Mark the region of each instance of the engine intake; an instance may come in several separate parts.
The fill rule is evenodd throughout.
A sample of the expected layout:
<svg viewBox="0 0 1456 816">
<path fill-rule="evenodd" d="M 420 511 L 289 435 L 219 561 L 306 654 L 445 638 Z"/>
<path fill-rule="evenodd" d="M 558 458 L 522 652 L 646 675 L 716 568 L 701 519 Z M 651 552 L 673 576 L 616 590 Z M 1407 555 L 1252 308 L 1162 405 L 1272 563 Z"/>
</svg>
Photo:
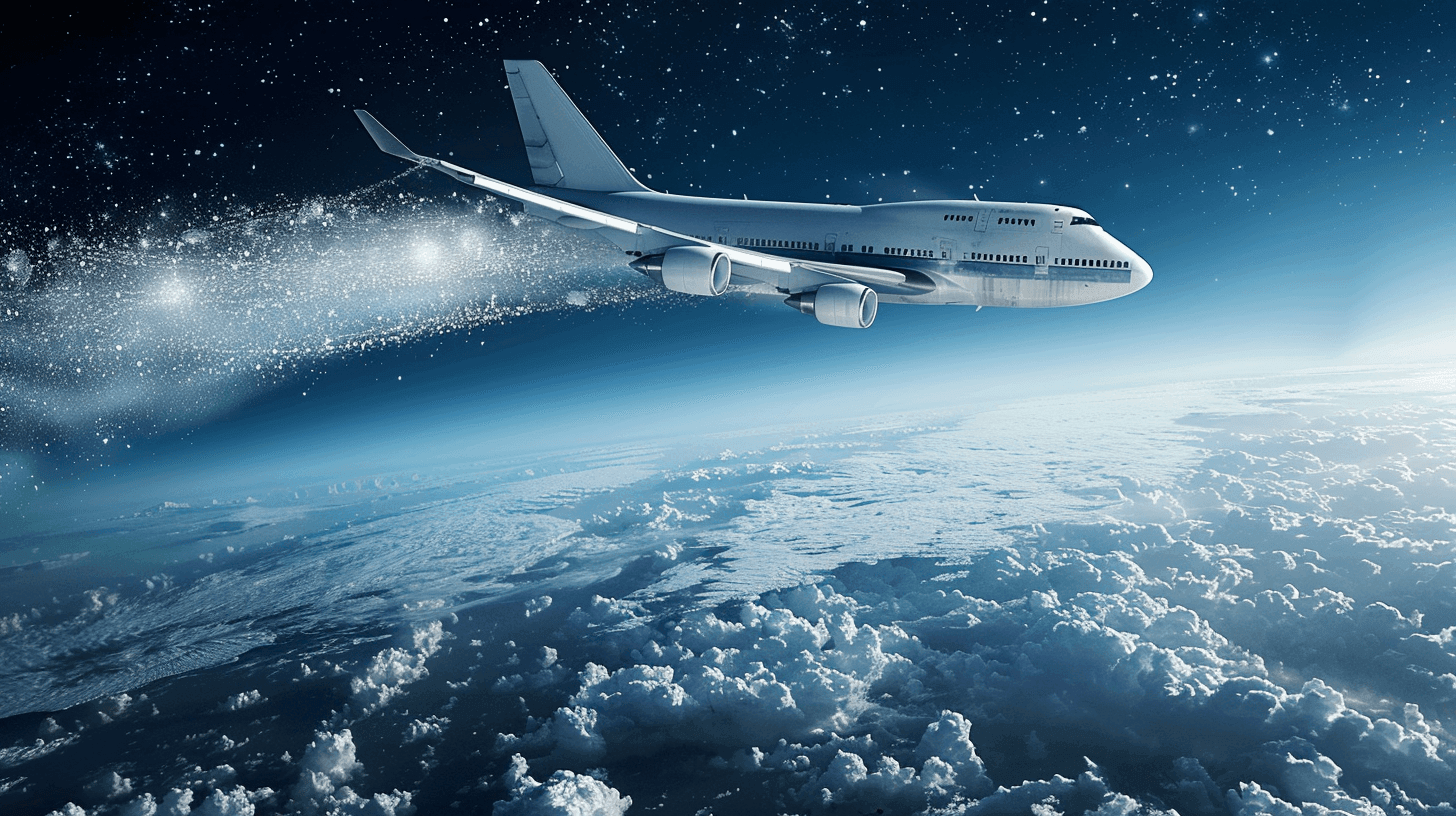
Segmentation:
<svg viewBox="0 0 1456 816">
<path fill-rule="evenodd" d="M 822 324 L 840 327 L 863 329 L 871 326 L 877 314 L 878 297 L 874 291 L 863 285 L 852 283 L 825 284 L 812 291 L 797 293 L 785 299 L 785 303 L 803 313 L 812 315 Z"/>
<path fill-rule="evenodd" d="M 689 294 L 709 296 L 720 296 L 727 290 L 732 274 L 731 260 L 727 255 L 707 247 L 686 246 L 668 249 L 664 254 L 641 257 L 629 265 L 673 291 Z"/>
</svg>

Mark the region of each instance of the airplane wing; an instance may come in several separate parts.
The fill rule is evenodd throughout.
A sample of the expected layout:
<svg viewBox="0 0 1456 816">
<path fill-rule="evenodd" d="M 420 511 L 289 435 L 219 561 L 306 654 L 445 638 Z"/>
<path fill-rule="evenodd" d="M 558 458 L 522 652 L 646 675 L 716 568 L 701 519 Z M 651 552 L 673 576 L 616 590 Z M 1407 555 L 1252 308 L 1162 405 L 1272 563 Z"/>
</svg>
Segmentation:
<svg viewBox="0 0 1456 816">
<path fill-rule="evenodd" d="M 418 154 L 408 148 L 365 110 L 356 109 L 355 113 L 378 147 L 385 153 L 443 173 L 462 183 L 569 218 L 635 235 L 653 233 L 664 238 L 664 246 L 703 246 L 722 253 L 732 261 L 734 273 L 792 292 L 815 287 L 826 283 L 853 282 L 888 291 L 914 291 L 918 288 L 902 273 L 890 270 L 783 258 L 720 244 L 596 210 L 488 177 L 446 161 Z"/>
</svg>

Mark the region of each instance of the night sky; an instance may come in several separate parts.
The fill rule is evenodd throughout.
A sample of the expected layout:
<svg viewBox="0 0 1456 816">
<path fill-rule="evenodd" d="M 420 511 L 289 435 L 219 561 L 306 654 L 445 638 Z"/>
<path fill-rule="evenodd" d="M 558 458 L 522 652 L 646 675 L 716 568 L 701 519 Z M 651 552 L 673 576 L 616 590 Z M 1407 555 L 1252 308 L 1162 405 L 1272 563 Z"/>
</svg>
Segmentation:
<svg viewBox="0 0 1456 816">
<path fill-rule="evenodd" d="M 199 467 L 390 468 L 407 437 L 412 451 L 563 449 L 598 441 L 930 407 L 1066 389 L 1448 354 L 1453 239 L 1442 204 L 1452 186 L 1456 80 L 1447 10 L 1441 3 L 1291 3 L 733 4 L 688 10 L 677 4 L 535 2 L 486 5 L 141 4 L 4 22 L 4 161 L 0 163 L 0 243 L 13 279 L 0 299 L 1 496 L 75 478 L 104 484 L 125 472 L 191 474 Z M 366 107 L 414 149 L 517 184 L 530 181 L 500 59 L 542 60 L 627 165 L 650 187 L 681 194 L 850 203 L 946 198 L 1051 202 L 1083 207 L 1154 266 L 1153 286 L 1119 302 L 1053 311 L 888 307 L 868 332 L 828 330 L 770 300 L 733 296 L 709 303 L 654 291 L 598 240 L 549 227 L 521 226 L 470 191 L 379 154 L 349 110 Z M 255 267 L 222 258 L 251 241 L 299 235 L 292 214 L 354 205 L 387 215 L 400 247 L 412 246 L 411 228 L 456 230 L 478 217 L 559 286 L 531 289 L 519 314 L 471 310 L 495 293 L 484 283 L 440 308 L 414 304 L 343 345 L 330 338 L 328 285 L 305 293 L 317 311 L 279 310 L 249 374 L 218 324 L 112 307 L 137 300 L 195 243 L 221 248 L 197 295 L 230 315 L 302 297 L 280 283 L 276 301 L 253 291 Z M 289 244 L 273 274 L 304 275 L 325 239 L 349 252 L 353 237 L 319 232 Z M 79 343 L 78 332 L 186 340 L 166 365 L 122 342 Z M 570 283 L 553 275 L 588 276 L 603 295 L 588 309 L 568 309 Z M 373 248 L 373 298 L 388 301 L 391 261 Z M 31 270 L 24 292 L 14 291 L 17 249 Z M 145 382 L 119 395 L 110 387 L 125 375 Z"/>
</svg>

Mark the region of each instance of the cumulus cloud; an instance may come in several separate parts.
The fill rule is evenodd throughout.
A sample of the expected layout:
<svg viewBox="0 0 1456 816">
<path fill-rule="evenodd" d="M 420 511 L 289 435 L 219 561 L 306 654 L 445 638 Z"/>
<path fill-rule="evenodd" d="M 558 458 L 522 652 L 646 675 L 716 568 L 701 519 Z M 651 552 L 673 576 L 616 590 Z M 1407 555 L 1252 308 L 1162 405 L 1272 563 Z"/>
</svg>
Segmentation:
<svg viewBox="0 0 1456 816">
<path fill-rule="evenodd" d="M 404 739 L 406 743 L 417 742 L 427 740 L 437 740 L 442 738 L 450 722 L 449 718 L 431 715 L 422 720 L 417 718 L 408 725 Z"/>
<path fill-rule="evenodd" d="M 351 691 L 355 700 L 360 702 L 368 712 L 382 707 L 404 692 L 404 687 L 428 675 L 426 660 L 438 652 L 445 635 L 441 621 L 435 621 L 425 626 L 416 628 L 412 635 L 412 650 L 393 647 L 377 654 L 363 675 L 351 680 Z"/>
<path fill-rule="evenodd" d="M 408 816 L 415 812 L 411 793 L 396 790 L 391 793 L 377 793 L 366 799 L 346 785 L 364 767 L 357 759 L 353 734 L 348 728 L 336 733 L 318 732 L 299 761 L 300 776 L 293 789 L 289 809 L 303 816 Z"/>
<path fill-rule="evenodd" d="M 580 775 L 568 770 L 558 770 L 543 783 L 532 778 L 526 761 L 518 754 L 513 757 L 510 765 L 502 780 L 511 797 L 495 805 L 493 813 L 497 816 L 622 816 L 632 804 L 631 796 L 623 796 L 615 789 L 605 783 L 590 776 Z"/>
<path fill-rule="evenodd" d="M 261 798 L 257 793 L 252 793 L 239 785 L 228 790 L 216 789 L 192 811 L 192 816 L 254 816 L 257 810 L 255 802 L 259 799 L 271 795 L 271 791 Z"/>
<path fill-rule="evenodd" d="M 227 698 L 222 705 L 223 709 L 229 711 L 238 711 L 262 703 L 265 699 L 258 689 L 238 693 Z"/>
</svg>

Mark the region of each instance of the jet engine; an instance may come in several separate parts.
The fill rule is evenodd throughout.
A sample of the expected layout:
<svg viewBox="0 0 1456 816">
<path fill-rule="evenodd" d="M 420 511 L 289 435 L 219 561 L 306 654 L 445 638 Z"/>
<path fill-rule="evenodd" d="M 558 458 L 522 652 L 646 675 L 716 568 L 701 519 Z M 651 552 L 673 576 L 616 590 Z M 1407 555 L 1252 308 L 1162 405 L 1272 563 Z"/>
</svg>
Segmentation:
<svg viewBox="0 0 1456 816">
<path fill-rule="evenodd" d="M 727 290 L 732 274 L 732 265 L 729 257 L 708 247 L 686 246 L 670 248 L 664 254 L 647 256 L 638 259 L 629 265 L 673 291 L 694 295 L 719 296 Z"/>
<path fill-rule="evenodd" d="M 803 313 L 812 315 L 822 324 L 841 327 L 863 329 L 871 326 L 877 313 L 878 298 L 874 291 L 863 285 L 852 283 L 824 284 L 814 290 L 794 294 L 786 299 L 785 303 Z"/>
</svg>

